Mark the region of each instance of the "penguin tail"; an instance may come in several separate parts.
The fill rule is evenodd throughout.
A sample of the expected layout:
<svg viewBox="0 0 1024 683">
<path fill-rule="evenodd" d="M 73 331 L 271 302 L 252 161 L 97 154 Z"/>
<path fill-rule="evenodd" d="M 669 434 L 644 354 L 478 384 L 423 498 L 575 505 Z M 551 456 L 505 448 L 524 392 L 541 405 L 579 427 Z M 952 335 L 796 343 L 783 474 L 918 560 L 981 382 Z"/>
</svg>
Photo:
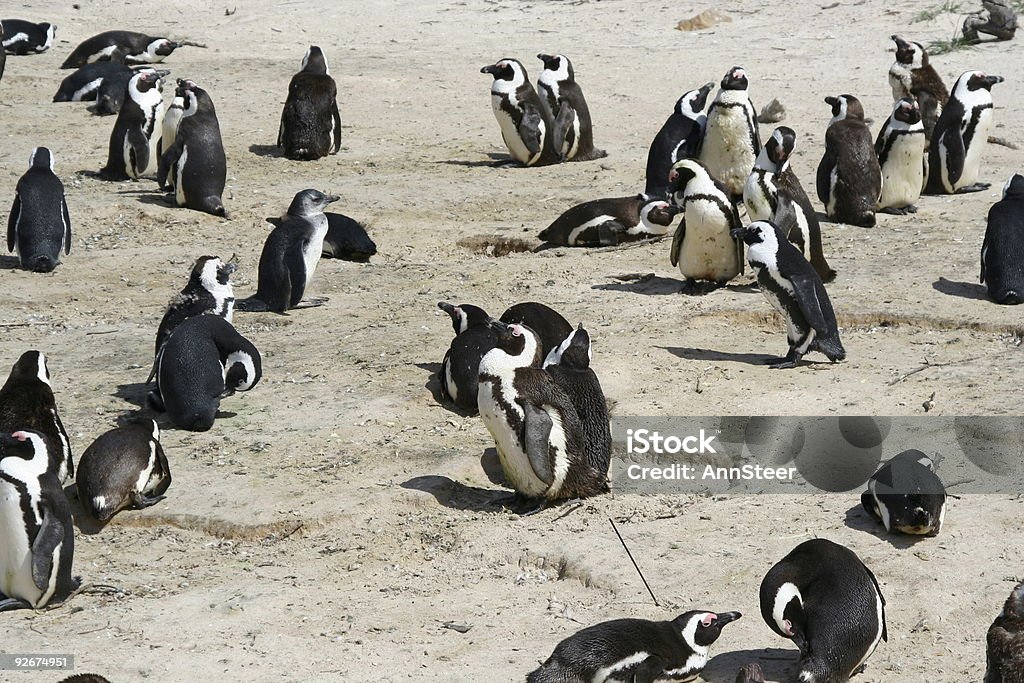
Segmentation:
<svg viewBox="0 0 1024 683">
<path fill-rule="evenodd" d="M 997 303 L 1005 305 L 1018 305 L 1024 303 L 1024 296 L 1015 290 L 1005 290 L 997 300 Z"/>
<path fill-rule="evenodd" d="M 819 275 L 824 283 L 830 283 L 834 281 L 837 275 L 836 271 L 825 265 L 819 273 Z"/>
<path fill-rule="evenodd" d="M 846 358 L 846 352 L 837 335 L 835 337 L 819 340 L 818 346 L 818 350 L 822 352 L 833 363 L 841 361 Z"/>
<path fill-rule="evenodd" d="M 39 255 L 31 258 L 28 264 L 30 271 L 42 273 L 48 273 L 53 271 L 56 267 L 57 263 L 55 259 L 45 255 Z"/>
</svg>

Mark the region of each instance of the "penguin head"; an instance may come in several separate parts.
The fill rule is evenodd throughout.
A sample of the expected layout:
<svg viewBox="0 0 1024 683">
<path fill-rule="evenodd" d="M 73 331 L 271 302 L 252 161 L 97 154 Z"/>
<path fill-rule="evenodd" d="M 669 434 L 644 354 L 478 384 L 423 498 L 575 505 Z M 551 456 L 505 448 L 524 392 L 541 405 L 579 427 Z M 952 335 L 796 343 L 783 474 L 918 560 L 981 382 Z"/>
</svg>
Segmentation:
<svg viewBox="0 0 1024 683">
<path fill-rule="evenodd" d="M 806 619 L 804 613 L 802 596 L 800 591 L 794 583 L 788 581 L 783 583 L 778 587 L 772 600 L 770 613 L 765 613 L 768 606 L 762 599 L 762 610 L 765 620 L 773 629 L 785 637 L 803 639 Z"/>
<path fill-rule="evenodd" d="M 41 382 L 50 386 L 50 376 L 45 356 L 41 351 L 34 350 L 25 351 L 12 368 L 5 387 L 13 383 L 30 383 Z"/>
<path fill-rule="evenodd" d="M 831 106 L 833 116 L 829 123 L 829 125 L 842 120 L 851 120 L 864 121 L 864 112 L 863 107 L 858 98 L 848 94 L 843 94 L 838 96 L 831 96 L 824 98 L 824 101 Z"/>
<path fill-rule="evenodd" d="M 559 82 L 566 81 L 570 82 L 574 81 L 574 70 L 569 59 L 563 55 L 558 54 L 552 55 L 542 53 L 537 55 L 537 58 L 542 61 L 545 71 L 551 72 L 555 80 Z"/>
<path fill-rule="evenodd" d="M 158 93 L 162 87 L 162 75 L 169 73 L 165 71 L 158 71 L 154 69 L 144 69 L 139 71 L 133 76 L 129 82 L 129 92 L 134 95 L 134 93 L 143 94 L 156 89 Z"/>
<path fill-rule="evenodd" d="M 676 163 L 669 172 L 669 193 L 672 194 L 679 192 L 684 191 L 688 183 L 692 180 L 696 178 L 709 175 L 705 167 L 698 161 L 694 159 L 685 159 Z"/>
<path fill-rule="evenodd" d="M 160 57 L 165 57 L 170 55 L 180 44 L 165 38 L 160 38 L 150 43 L 147 49 L 147 52 L 152 55 Z"/>
<path fill-rule="evenodd" d="M 201 106 L 212 107 L 212 102 L 205 90 L 201 89 L 195 82 L 189 79 L 179 79 L 176 91 L 176 96 L 182 97 L 183 105 L 183 110 L 182 117 L 188 117 L 197 113 Z"/>
<path fill-rule="evenodd" d="M 716 641 L 720 635 L 722 628 L 728 624 L 741 618 L 741 613 L 735 611 L 719 613 L 704 611 L 691 611 L 683 614 L 674 619 L 673 623 L 680 631 L 685 642 L 694 650 L 705 649 Z"/>
<path fill-rule="evenodd" d="M 749 246 L 753 246 L 763 244 L 773 250 L 777 249 L 779 244 L 781 243 L 779 238 L 780 232 L 776 225 L 772 221 L 763 220 L 761 221 L 755 221 L 744 227 L 733 228 L 729 234 L 735 239 L 740 239 Z M 783 237 L 782 241 L 786 241 Z"/>
<path fill-rule="evenodd" d="M 29 475 L 39 476 L 45 471 L 49 461 L 47 448 L 40 433 L 29 430 L 23 430 L 7 434 L 0 434 L 0 470 L 15 475 L 18 479 L 23 479 Z M 9 457 L 22 461 L 27 461 L 37 466 L 27 472 L 22 464 L 21 468 L 6 461 Z"/>
<path fill-rule="evenodd" d="M 327 59 L 320 47 L 315 45 L 311 45 L 306 52 L 301 64 L 300 72 L 325 75 L 329 74 L 329 69 Z"/>
<path fill-rule="evenodd" d="M 37 168 L 54 170 L 54 161 L 51 151 L 45 147 L 35 147 L 31 153 L 29 163 L 30 168 Z"/>
<path fill-rule="evenodd" d="M 252 346 L 252 353 L 244 350 L 237 350 L 230 353 L 224 363 L 224 374 L 225 394 L 243 391 L 247 391 L 255 386 L 261 378 L 261 357 Z"/>
<path fill-rule="evenodd" d="M 903 98 L 895 103 L 892 116 L 896 120 L 912 125 L 919 123 L 922 120 L 920 108 L 916 100 L 917 99 Z"/>
<path fill-rule="evenodd" d="M 322 214 L 324 210 L 329 204 L 339 200 L 339 197 L 334 195 L 328 195 L 315 189 L 306 189 L 296 194 L 291 203 L 287 212 L 289 216 L 300 217 Z"/>
<path fill-rule="evenodd" d="M 714 87 L 714 82 L 708 82 L 697 89 L 688 91 L 681 96 L 676 105 L 676 111 L 685 118 L 696 121 L 706 116 L 707 109 L 710 103 L 710 94 Z"/>
<path fill-rule="evenodd" d="M 734 90 L 743 91 L 748 89 L 748 81 L 745 69 L 739 66 L 735 66 L 729 70 L 723 78 L 720 85 L 723 90 Z"/>
<path fill-rule="evenodd" d="M 1004 186 L 1002 194 L 1002 198 L 1024 199 L 1024 175 L 1018 173 L 1013 175 L 1006 183 Z"/>
<path fill-rule="evenodd" d="M 796 134 L 794 130 L 785 126 L 779 126 L 773 132 L 771 136 L 764 144 L 764 150 L 767 157 L 770 161 L 776 165 L 779 171 L 783 170 L 788 164 L 796 145 Z"/>
<path fill-rule="evenodd" d="M 201 288 L 211 292 L 218 290 L 230 284 L 230 277 L 237 268 L 237 262 L 234 256 L 226 263 L 216 256 L 201 256 L 195 263 L 192 270 L 190 280 L 190 288 Z"/>
<path fill-rule="evenodd" d="M 580 322 L 576 330 L 574 330 L 561 342 L 559 346 L 551 350 L 544 362 L 543 366 L 559 365 L 565 367 L 578 370 L 585 370 L 589 368 L 592 357 L 592 350 L 589 335 Z"/>
<path fill-rule="evenodd" d="M 438 308 L 446 312 L 451 317 L 454 331 L 456 335 L 460 334 L 470 328 L 475 326 L 487 324 L 491 319 L 489 315 L 480 307 L 470 304 L 461 304 L 456 306 L 446 302 L 438 302 Z"/>
<path fill-rule="evenodd" d="M 1004 78 L 1000 76 L 988 75 L 984 72 L 978 71 L 973 71 L 962 74 L 954 87 L 954 95 L 963 102 L 968 98 L 962 96 L 968 93 L 983 90 L 990 91 L 993 85 L 1003 82 Z"/>
<path fill-rule="evenodd" d="M 643 203 L 641 207 L 640 215 L 641 223 L 649 227 L 653 225 L 664 227 L 670 226 L 678 212 L 678 209 L 674 207 L 667 201 L 660 197 L 650 197 L 642 194 L 638 197 Z M 656 229 L 652 232 L 658 232 Z"/>
<path fill-rule="evenodd" d="M 525 68 L 519 61 L 512 58 L 503 58 L 494 64 L 481 68 L 481 73 L 488 73 L 493 75 L 492 92 L 508 92 L 513 91 L 521 85 L 527 82 L 528 76 Z"/>
<path fill-rule="evenodd" d="M 891 38 L 896 44 L 896 61 L 901 65 L 910 69 L 918 69 L 927 66 L 929 62 L 928 56 L 924 48 L 920 43 L 907 41 L 898 35 L 892 35 Z"/>
<path fill-rule="evenodd" d="M 513 361 L 515 367 L 539 366 L 541 359 L 541 348 L 536 333 L 527 326 L 520 324 L 508 324 L 492 319 L 487 323 L 496 335 L 496 348 L 487 354 L 489 356 L 496 351 L 502 354 L 508 359 Z"/>
</svg>

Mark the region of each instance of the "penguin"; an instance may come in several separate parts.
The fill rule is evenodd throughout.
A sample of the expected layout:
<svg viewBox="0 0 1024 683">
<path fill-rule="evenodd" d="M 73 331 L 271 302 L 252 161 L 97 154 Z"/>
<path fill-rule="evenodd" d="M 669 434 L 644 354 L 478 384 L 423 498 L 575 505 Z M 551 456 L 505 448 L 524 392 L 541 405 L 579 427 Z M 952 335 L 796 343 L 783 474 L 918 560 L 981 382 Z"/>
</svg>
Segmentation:
<svg viewBox="0 0 1024 683">
<path fill-rule="evenodd" d="M 765 683 L 763 670 L 759 664 L 755 663 L 751 663 L 742 667 L 738 672 L 736 678 L 735 683 Z"/>
<path fill-rule="evenodd" d="M 440 380 L 443 396 L 470 414 L 478 414 L 477 394 L 478 390 L 479 365 L 481 358 L 497 344 L 497 338 L 494 329 L 489 325 L 491 318 L 482 308 L 469 304 L 462 304 L 455 306 L 446 302 L 439 302 L 437 306 L 451 317 L 455 335 L 443 359 L 440 373 Z"/>
<path fill-rule="evenodd" d="M 129 80 L 125 97 L 111 133 L 107 165 L 100 171 L 100 176 L 112 180 L 134 180 L 156 169 L 158 159 L 156 151 L 160 139 L 164 104 L 162 94 L 162 80 L 169 72 L 161 70 L 147 70 L 138 72 Z"/>
<path fill-rule="evenodd" d="M 802 683 L 844 683 L 855 673 L 863 670 L 866 662 L 882 640 L 887 641 L 885 599 L 873 574 L 854 552 L 827 539 L 819 538 L 803 542 L 770 569 L 760 585 L 760 606 L 764 621 L 777 634 L 794 642 L 801 652 L 798 679 Z"/>
<path fill-rule="evenodd" d="M 990 299 L 996 303 L 1010 305 L 1024 303 L 1024 175 L 1014 174 L 1006 184 L 1001 199 L 989 209 L 987 226 L 981 252 L 981 271 L 980 282 L 986 284 Z"/>
<path fill-rule="evenodd" d="M 918 104 L 914 99 L 903 98 L 896 103 L 890 116 L 883 125 L 875 142 L 875 148 L 882 174 L 881 194 L 875 208 L 879 211 L 900 215 L 917 212 L 914 204 L 921 195 L 927 175 L 927 144 L 925 140 L 925 130 Z"/>
<path fill-rule="evenodd" d="M 271 232 L 264 244 L 259 263 L 257 291 L 255 295 L 238 303 L 238 309 L 249 311 L 271 311 L 280 313 L 298 307 L 310 285 L 323 249 L 323 241 L 328 229 L 328 222 L 323 210 L 329 204 L 338 200 L 338 196 L 328 195 L 313 189 L 307 189 L 296 194 L 288 210 L 286 219 Z M 306 305 L 320 305 L 324 301 L 314 301 Z"/>
<path fill-rule="evenodd" d="M 496 335 L 496 346 L 484 355 L 479 365 L 478 404 L 481 418 L 495 442 L 500 462 L 507 481 L 516 491 L 515 499 L 532 506 L 534 512 L 554 501 L 592 496 L 609 492 L 607 470 L 600 470 L 600 463 L 589 460 L 593 454 L 586 452 L 582 423 L 571 399 L 548 372 L 539 367 L 542 356 L 538 336 L 524 325 L 490 321 Z"/>
<path fill-rule="evenodd" d="M 933 461 L 918 450 L 907 450 L 893 457 L 869 479 L 866 492 L 861 497 L 862 505 L 871 516 L 884 525 L 886 532 L 913 535 L 937 536 L 941 529 L 945 514 L 946 498 L 945 489 L 939 477 L 935 474 Z"/>
<path fill-rule="evenodd" d="M 67 256 L 71 249 L 71 222 L 62 183 L 55 173 L 52 153 L 46 147 L 36 147 L 30 155 L 29 168 L 19 180 L 15 190 L 15 196 L 8 219 L 7 242 L 8 251 L 17 251 L 22 268 L 36 272 L 52 272 L 60 262 L 61 251 Z"/>
<path fill-rule="evenodd" d="M 23 353 L 12 368 L 6 382 L 0 389 L 0 433 L 8 433 L 20 429 L 31 430 L 42 435 L 51 460 L 48 470 L 56 476 L 62 485 L 74 477 L 74 463 L 68 435 L 59 416 L 50 380 L 50 375 L 44 353 L 34 350 L 30 350 Z"/>
<path fill-rule="evenodd" d="M 962 74 L 955 83 L 952 95 L 937 122 L 933 134 L 929 149 L 928 176 L 926 192 L 930 194 L 950 194 L 982 191 L 989 188 L 991 184 L 978 181 L 981 158 L 988 143 L 988 133 L 992 123 L 993 102 L 990 90 L 993 85 L 1003 82 L 1003 77 L 991 75 L 978 71 L 969 71 Z"/>
<path fill-rule="evenodd" d="M 116 71 L 100 83 L 96 91 L 95 104 L 88 107 L 89 111 L 95 115 L 101 116 L 114 115 L 118 114 L 128 93 L 128 84 L 134 75 L 142 71 L 157 71 L 149 67 L 129 67 L 129 71 Z M 94 64 L 109 64 L 109 62 L 98 62 Z M 160 143 L 156 146 L 159 152 Z"/>
<path fill-rule="evenodd" d="M 173 424 L 188 431 L 207 431 L 212 427 L 221 399 L 239 391 L 249 391 L 260 381 L 262 370 L 260 354 L 254 345 L 235 330 L 231 323 L 216 315 L 199 315 L 183 321 L 170 335 L 157 356 L 156 388 L 147 397 L 151 408 L 166 413 Z"/>
<path fill-rule="evenodd" d="M 586 161 L 607 157 L 607 152 L 594 148 L 591 116 L 581 88 L 576 81 L 573 66 L 570 60 L 563 55 L 538 54 L 537 58 L 542 61 L 544 68 L 538 79 L 538 94 L 550 120 L 558 124 L 551 132 L 553 145 L 562 161 Z M 569 112 L 563 112 L 562 107 L 567 107 Z"/>
<path fill-rule="evenodd" d="M 329 74 L 327 59 L 320 47 L 314 45 L 309 47 L 302 61 L 300 69 L 291 79 L 287 98 L 281 117 L 277 147 L 283 148 L 285 157 L 295 160 L 313 160 L 339 152 L 341 144 L 341 121 L 337 103 L 337 87 L 335 81 Z"/>
<path fill-rule="evenodd" d="M 809 260 L 824 282 L 832 282 L 837 274 L 828 264 L 823 254 L 820 223 L 810 201 L 790 163 L 796 144 L 796 133 L 790 128 L 781 125 L 773 131 L 772 135 L 764 144 L 744 188 L 744 202 L 750 220 L 770 220 L 776 224 L 793 244 L 798 247 L 804 257 Z"/>
<path fill-rule="evenodd" d="M 699 158 L 712 176 L 723 184 L 734 201 L 740 201 L 749 172 L 760 152 L 761 146 L 755 108 L 748 95 L 748 81 L 746 71 L 741 67 L 735 66 L 727 73 L 720 84 L 721 88 L 710 108 Z"/>
<path fill-rule="evenodd" d="M 881 171 L 869 129 L 864 120 L 864 110 L 859 100 L 853 95 L 827 96 L 824 101 L 832 106 L 833 117 L 829 123 L 825 137 L 825 151 L 817 169 L 816 183 L 819 200 L 824 204 L 828 217 L 834 221 L 865 227 L 875 227 L 875 207 L 881 194 L 882 184 Z"/>
<path fill-rule="evenodd" d="M 156 37 L 133 31 L 113 30 L 97 34 L 79 44 L 62 64 L 60 69 L 70 69 L 83 67 L 87 64 L 111 59 L 111 55 L 116 51 L 123 53 L 125 62 L 132 64 L 151 64 L 161 62 L 183 44 L 163 37 Z"/>
<path fill-rule="evenodd" d="M 518 324 L 528 327 L 540 339 L 541 360 L 546 359 L 550 352 L 559 346 L 572 332 L 574 328 L 562 315 L 547 305 L 536 302 L 520 302 L 506 309 L 500 317 L 500 322 L 507 324 Z"/>
<path fill-rule="evenodd" d="M 494 115 L 499 124 L 503 140 L 513 160 L 525 166 L 544 165 L 559 162 L 559 152 L 554 149 L 552 131 L 554 124 L 530 81 L 525 67 L 517 60 L 505 57 L 494 64 L 482 67 L 480 71 L 492 75 L 491 100 Z M 569 108 L 559 109 L 564 117 L 571 113 Z"/>
<path fill-rule="evenodd" d="M 703 139 L 707 118 L 707 111 L 710 104 L 709 96 L 715 82 L 709 82 L 697 89 L 688 91 L 677 100 L 673 111 L 655 137 L 649 148 L 646 169 L 646 182 L 644 194 L 650 197 L 668 197 L 668 177 L 672 167 L 680 160 L 698 157 Z"/>
<path fill-rule="evenodd" d="M 539 234 L 540 240 L 561 246 L 580 247 L 596 247 L 617 245 L 622 243 L 665 235 L 677 212 L 660 194 L 651 197 L 642 193 L 634 196 L 593 200 L 576 205 L 565 212 Z"/>
<path fill-rule="evenodd" d="M 178 126 L 184 114 L 186 96 L 183 87 L 184 79 L 178 79 L 178 83 L 170 105 L 167 109 L 163 118 L 161 129 L 162 131 L 159 149 L 159 153 L 162 159 L 164 152 L 172 147 L 177 136 Z"/>
<path fill-rule="evenodd" d="M 710 659 L 709 650 L 720 636 L 723 628 L 743 616 L 738 612 L 713 612 L 696 610 L 686 612 L 670 621 L 654 621 L 631 618 L 608 621 L 586 628 L 560 642 L 547 660 L 527 677 L 527 683 L 610 683 L 617 681 L 644 683 L 667 680 L 678 681 L 695 681 Z"/>
<path fill-rule="evenodd" d="M 324 239 L 321 258 L 331 258 L 363 263 L 367 263 L 377 252 L 377 247 L 366 231 L 365 227 L 355 220 L 345 215 L 329 212 L 324 212 L 328 222 L 328 229 Z"/>
<path fill-rule="evenodd" d="M 96 439 L 84 452 L 79 462 L 76 484 L 79 499 L 86 510 L 96 520 L 106 522 L 122 509 L 133 505 L 139 509 L 151 506 L 162 500 L 171 482 L 170 468 L 160 441 L 160 430 L 155 420 L 147 419 L 108 431 Z"/>
<path fill-rule="evenodd" d="M 95 101 L 102 86 L 107 79 L 123 78 L 122 90 L 127 81 L 134 73 L 131 67 L 123 63 L 123 55 L 115 56 L 109 61 L 88 64 L 78 69 L 62 80 L 61 84 L 53 98 L 52 102 L 66 102 Z"/>
<path fill-rule="evenodd" d="M 671 265 L 678 266 L 690 289 L 698 280 L 709 281 L 722 285 L 743 272 L 743 252 L 742 243 L 730 236 L 730 231 L 741 226 L 737 210 L 726 187 L 714 178 L 702 163 L 691 158 L 675 163 L 669 175 L 672 204 L 683 216 L 675 232 L 670 252 Z"/>
<path fill-rule="evenodd" d="M 5 19 L 0 22 L 3 26 L 4 34 L 2 42 L 4 53 L 18 55 L 38 54 L 49 50 L 55 37 L 57 26 L 49 23 L 35 23 L 23 20 L 13 19 Z"/>
<path fill-rule="evenodd" d="M 173 189 L 177 206 L 224 217 L 228 215 L 223 204 L 222 196 L 226 181 L 226 160 L 218 121 L 214 105 L 208 93 L 190 80 L 179 80 L 179 88 L 185 103 L 177 129 L 173 144 L 168 147 L 161 157 L 157 174 L 157 179 L 162 189 Z"/>
<path fill-rule="evenodd" d="M 985 677 L 982 683 L 1024 683 L 1024 581 L 1017 584 L 1004 604 L 1003 608 L 987 631 L 987 661 Z"/>
<path fill-rule="evenodd" d="M 892 90 L 894 102 L 904 99 L 915 100 L 919 106 L 926 141 L 930 141 L 936 122 L 949 98 L 949 92 L 939 75 L 929 62 L 929 55 L 920 43 L 907 41 L 896 34 L 891 36 L 896 45 L 896 59 L 890 68 L 888 78 Z"/>
<path fill-rule="evenodd" d="M 811 264 L 804 259 L 797 248 L 787 241 L 779 228 L 769 221 L 755 221 L 748 226 L 733 229 L 733 236 L 742 239 L 748 246 L 747 259 L 756 275 L 762 294 L 786 322 L 789 351 L 784 358 L 770 360 L 771 368 L 792 368 L 799 364 L 803 356 L 810 351 L 819 351 L 828 357 L 833 363 L 844 359 L 846 354 L 839 337 L 838 327 L 832 305 L 821 279 Z"/>
<path fill-rule="evenodd" d="M 67 678 L 63 679 L 58 683 L 111 683 L 107 678 L 94 674 L 78 674 Z"/>
<path fill-rule="evenodd" d="M 0 555 L 0 611 L 22 608 L 41 609 L 52 601 L 65 599 L 76 586 L 71 574 L 74 548 L 74 532 L 69 504 L 61 487 L 61 483 L 48 467 L 52 459 L 43 436 L 37 432 L 24 429 L 10 433 L 0 434 L 0 545 L 5 549 Z"/>
</svg>

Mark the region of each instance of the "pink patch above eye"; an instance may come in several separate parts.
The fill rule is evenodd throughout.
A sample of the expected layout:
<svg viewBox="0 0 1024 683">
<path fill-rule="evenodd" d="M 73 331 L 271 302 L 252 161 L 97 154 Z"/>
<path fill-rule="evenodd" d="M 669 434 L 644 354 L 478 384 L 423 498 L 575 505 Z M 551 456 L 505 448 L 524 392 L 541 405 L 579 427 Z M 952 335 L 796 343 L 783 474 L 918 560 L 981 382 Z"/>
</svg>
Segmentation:
<svg viewBox="0 0 1024 683">
<path fill-rule="evenodd" d="M 794 635 L 794 633 L 791 622 L 785 619 L 784 624 L 786 635 L 790 636 Z"/>
<path fill-rule="evenodd" d="M 709 626 L 714 622 L 717 617 L 717 615 L 712 614 L 708 614 L 703 617 L 701 624 L 706 627 Z"/>
<path fill-rule="evenodd" d="M 12 434 L 12 437 L 16 438 L 19 441 L 23 442 L 28 440 L 29 436 L 27 433 L 20 431 Z"/>
</svg>

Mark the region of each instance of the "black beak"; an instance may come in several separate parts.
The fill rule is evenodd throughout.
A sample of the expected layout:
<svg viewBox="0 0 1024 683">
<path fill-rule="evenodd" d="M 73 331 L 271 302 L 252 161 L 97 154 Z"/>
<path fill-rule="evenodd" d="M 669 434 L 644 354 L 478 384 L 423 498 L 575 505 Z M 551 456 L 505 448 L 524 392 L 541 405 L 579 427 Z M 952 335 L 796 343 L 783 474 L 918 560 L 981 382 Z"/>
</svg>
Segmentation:
<svg viewBox="0 0 1024 683">
<path fill-rule="evenodd" d="M 485 73 L 494 75 L 498 69 L 496 65 L 489 65 L 481 68 L 480 71 L 481 73 Z"/>
<path fill-rule="evenodd" d="M 741 618 L 742 614 L 737 611 L 732 611 L 730 612 L 718 613 L 718 617 L 717 622 L 719 626 L 724 626 Z"/>
<path fill-rule="evenodd" d="M 910 43 L 897 35 L 892 35 L 891 38 L 896 44 L 898 49 L 905 49 L 910 47 Z"/>
<path fill-rule="evenodd" d="M 1003 82 L 1004 78 L 1000 76 L 990 75 L 985 77 L 984 81 L 990 89 L 992 85 L 994 85 Z"/>
<path fill-rule="evenodd" d="M 738 227 L 730 230 L 730 236 L 735 239 L 744 239 L 749 229 L 745 227 Z"/>
<path fill-rule="evenodd" d="M 438 302 L 438 308 L 444 311 L 451 316 L 455 316 L 455 306 L 447 302 Z"/>
<path fill-rule="evenodd" d="M 492 318 L 488 321 L 488 327 L 500 335 L 506 333 L 509 326 L 499 320 Z"/>
<path fill-rule="evenodd" d="M 832 106 L 834 106 L 838 104 L 838 98 L 833 96 L 829 96 L 824 98 L 824 101 L 828 104 Z"/>
<path fill-rule="evenodd" d="M 324 203 L 329 204 L 337 201 L 341 198 L 340 197 L 335 195 L 326 195 L 324 198 Z"/>
</svg>

